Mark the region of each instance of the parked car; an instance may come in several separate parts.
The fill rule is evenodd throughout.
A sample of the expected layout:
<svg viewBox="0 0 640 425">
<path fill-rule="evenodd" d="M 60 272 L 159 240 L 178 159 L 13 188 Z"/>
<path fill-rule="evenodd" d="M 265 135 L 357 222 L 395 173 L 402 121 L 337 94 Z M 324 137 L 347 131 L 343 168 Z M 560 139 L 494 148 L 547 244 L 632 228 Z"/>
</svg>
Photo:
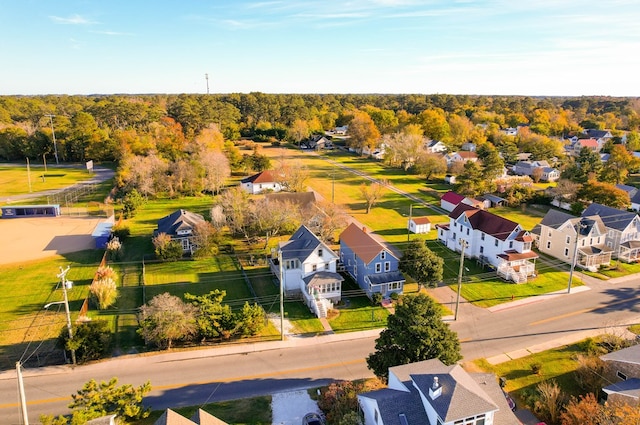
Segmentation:
<svg viewBox="0 0 640 425">
<path fill-rule="evenodd" d="M 514 412 L 516 411 L 517 407 L 515 402 L 513 398 L 507 393 L 503 391 L 503 393 L 508 403 L 510 409 Z"/>
<path fill-rule="evenodd" d="M 324 425 L 324 421 L 321 415 L 317 414 L 319 413 L 311 412 L 313 413 L 308 413 L 304 416 L 302 421 L 302 425 Z"/>
</svg>

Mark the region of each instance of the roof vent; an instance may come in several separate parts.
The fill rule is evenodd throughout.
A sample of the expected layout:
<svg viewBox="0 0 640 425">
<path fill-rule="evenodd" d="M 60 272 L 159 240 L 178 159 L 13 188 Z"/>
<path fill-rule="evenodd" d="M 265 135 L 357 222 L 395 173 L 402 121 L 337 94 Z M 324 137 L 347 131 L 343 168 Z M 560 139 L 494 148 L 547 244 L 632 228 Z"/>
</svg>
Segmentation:
<svg viewBox="0 0 640 425">
<path fill-rule="evenodd" d="M 432 386 L 429 389 L 429 395 L 432 400 L 434 400 L 440 396 L 442 392 L 442 387 L 439 383 L 438 377 L 434 377 Z"/>
</svg>

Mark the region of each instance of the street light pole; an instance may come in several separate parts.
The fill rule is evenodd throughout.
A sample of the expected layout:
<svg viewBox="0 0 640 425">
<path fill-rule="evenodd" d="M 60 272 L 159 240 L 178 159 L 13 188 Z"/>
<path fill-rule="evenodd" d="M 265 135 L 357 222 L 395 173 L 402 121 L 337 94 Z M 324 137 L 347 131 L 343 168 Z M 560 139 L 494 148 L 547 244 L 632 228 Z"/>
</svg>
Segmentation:
<svg viewBox="0 0 640 425">
<path fill-rule="evenodd" d="M 54 130 L 53 117 L 56 116 L 52 114 L 48 114 L 44 116 L 46 116 L 50 118 L 51 127 L 52 131 L 52 135 L 54 147 L 54 154 L 56 161 L 57 166 L 59 163 L 55 134 Z"/>
<path fill-rule="evenodd" d="M 458 278 L 458 284 L 456 302 L 455 313 L 454 318 L 457 322 L 460 297 L 461 290 L 462 284 L 462 277 L 464 269 L 464 253 L 467 243 L 464 239 L 460 239 L 461 247 L 461 251 L 460 264 Z"/>
</svg>

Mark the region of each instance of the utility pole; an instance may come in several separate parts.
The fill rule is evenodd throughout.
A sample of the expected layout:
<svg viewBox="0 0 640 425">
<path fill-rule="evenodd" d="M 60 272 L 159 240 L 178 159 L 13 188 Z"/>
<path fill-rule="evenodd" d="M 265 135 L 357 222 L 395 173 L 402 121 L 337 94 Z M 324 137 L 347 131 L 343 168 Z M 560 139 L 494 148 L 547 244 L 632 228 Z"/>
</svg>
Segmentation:
<svg viewBox="0 0 640 425">
<path fill-rule="evenodd" d="M 580 231 L 579 229 L 582 229 L 582 223 L 578 222 L 573 226 L 576 233 L 576 238 L 574 246 L 573 258 L 572 261 L 570 271 L 568 283 L 567 293 L 570 294 L 571 292 L 572 281 L 575 267 L 576 267 L 578 250 L 578 242 Z"/>
<path fill-rule="evenodd" d="M 27 166 L 28 182 L 29 191 L 31 194 L 32 190 L 31 180 L 30 173 L 30 164 L 28 156 L 26 159 Z"/>
<path fill-rule="evenodd" d="M 19 360 L 16 364 L 16 368 L 17 374 L 20 403 L 22 419 L 24 425 L 29 425 L 27 410 L 26 399 L 22 374 L 21 369 L 21 364 Z"/>
<path fill-rule="evenodd" d="M 407 242 L 410 242 L 410 229 L 412 218 L 412 210 L 413 204 L 410 204 L 409 220 L 407 226 Z"/>
<path fill-rule="evenodd" d="M 206 92 L 208 96 L 209 93 L 209 82 L 208 73 L 205 73 L 206 87 Z"/>
<path fill-rule="evenodd" d="M 332 204 L 335 204 L 335 171 L 333 171 L 332 176 Z"/>
<path fill-rule="evenodd" d="M 284 299 L 283 301 L 284 295 L 284 279 L 282 259 L 282 251 L 280 247 L 278 249 L 279 281 L 280 279 L 280 301 L 281 335 L 281 339 L 283 342 L 285 338 L 284 331 Z"/>
<path fill-rule="evenodd" d="M 464 253 L 467 243 L 464 239 L 460 239 L 461 247 L 461 251 L 460 264 L 458 278 L 458 285 L 456 303 L 454 319 L 457 321 L 460 298 L 461 289 L 462 285 L 462 279 L 464 268 Z"/>
<path fill-rule="evenodd" d="M 60 267 L 61 272 L 57 276 L 61 281 L 63 291 L 64 301 L 62 302 L 53 302 L 48 304 L 44 306 L 45 309 L 54 304 L 58 304 L 63 303 L 65 306 L 68 333 L 69 337 L 69 341 L 73 339 L 72 323 L 71 320 L 68 300 L 67 289 L 71 289 L 73 282 L 66 279 L 66 275 L 71 267 L 67 266 L 66 270 Z M 76 359 L 75 350 L 73 349 L 69 351 L 71 351 L 72 363 L 75 367 L 76 363 Z"/>
<path fill-rule="evenodd" d="M 52 131 L 52 135 L 54 147 L 54 154 L 56 161 L 57 166 L 59 163 L 55 134 L 54 130 L 53 117 L 55 117 L 55 115 L 51 114 L 46 114 L 45 116 L 49 117 Z"/>
</svg>

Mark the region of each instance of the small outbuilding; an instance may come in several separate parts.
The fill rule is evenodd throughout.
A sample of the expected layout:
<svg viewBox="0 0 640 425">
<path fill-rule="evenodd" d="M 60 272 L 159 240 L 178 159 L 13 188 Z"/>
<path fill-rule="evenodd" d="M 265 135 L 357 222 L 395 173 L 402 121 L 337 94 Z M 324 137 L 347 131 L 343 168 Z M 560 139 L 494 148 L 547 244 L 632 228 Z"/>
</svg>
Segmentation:
<svg viewBox="0 0 640 425">
<path fill-rule="evenodd" d="M 408 230 L 415 234 L 421 234 L 428 233 L 431 229 L 431 223 L 428 217 L 414 217 L 409 220 L 408 225 Z"/>
</svg>

